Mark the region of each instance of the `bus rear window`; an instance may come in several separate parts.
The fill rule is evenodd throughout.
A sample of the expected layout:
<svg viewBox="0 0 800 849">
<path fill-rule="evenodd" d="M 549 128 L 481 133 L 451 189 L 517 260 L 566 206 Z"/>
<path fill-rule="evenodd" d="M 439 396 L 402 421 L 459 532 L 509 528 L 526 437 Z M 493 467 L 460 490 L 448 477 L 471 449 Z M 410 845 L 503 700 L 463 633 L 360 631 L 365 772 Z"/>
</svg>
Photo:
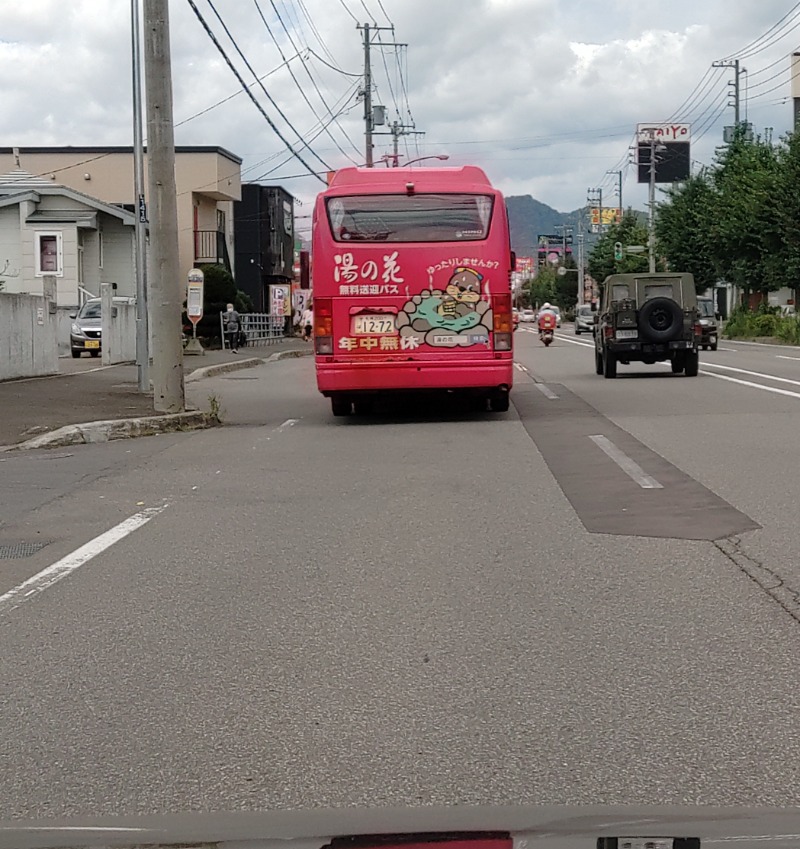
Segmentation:
<svg viewBox="0 0 800 849">
<path fill-rule="evenodd" d="M 448 242 L 485 240 L 488 235 L 494 200 L 492 196 L 465 194 L 420 194 L 406 195 L 392 194 L 334 197 L 327 200 L 327 213 L 334 240 L 338 242 Z"/>
</svg>

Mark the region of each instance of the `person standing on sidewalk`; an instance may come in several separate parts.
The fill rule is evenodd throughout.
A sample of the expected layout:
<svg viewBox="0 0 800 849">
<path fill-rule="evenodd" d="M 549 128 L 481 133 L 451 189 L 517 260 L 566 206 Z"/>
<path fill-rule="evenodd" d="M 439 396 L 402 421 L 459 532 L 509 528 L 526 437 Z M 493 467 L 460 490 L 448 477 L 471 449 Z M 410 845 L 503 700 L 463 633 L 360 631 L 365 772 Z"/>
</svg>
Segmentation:
<svg viewBox="0 0 800 849">
<path fill-rule="evenodd" d="M 313 327 L 313 310 L 311 302 L 309 302 L 302 314 L 301 325 L 303 329 L 303 340 L 308 341 L 311 339 Z"/>
<path fill-rule="evenodd" d="M 225 332 L 231 352 L 235 354 L 238 353 L 238 343 L 241 327 L 239 314 L 234 308 L 233 304 L 228 303 L 226 312 L 224 315 L 224 320 Z"/>
</svg>

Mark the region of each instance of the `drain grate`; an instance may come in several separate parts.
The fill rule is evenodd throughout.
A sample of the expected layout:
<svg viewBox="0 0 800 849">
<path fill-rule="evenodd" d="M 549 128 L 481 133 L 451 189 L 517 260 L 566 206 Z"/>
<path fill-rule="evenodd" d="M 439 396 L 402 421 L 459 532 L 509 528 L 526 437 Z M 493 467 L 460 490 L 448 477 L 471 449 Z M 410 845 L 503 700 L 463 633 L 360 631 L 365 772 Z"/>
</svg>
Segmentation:
<svg viewBox="0 0 800 849">
<path fill-rule="evenodd" d="M 18 559 L 31 556 L 49 544 L 48 542 L 19 542 L 8 544 L 0 544 L 0 559 Z"/>
</svg>

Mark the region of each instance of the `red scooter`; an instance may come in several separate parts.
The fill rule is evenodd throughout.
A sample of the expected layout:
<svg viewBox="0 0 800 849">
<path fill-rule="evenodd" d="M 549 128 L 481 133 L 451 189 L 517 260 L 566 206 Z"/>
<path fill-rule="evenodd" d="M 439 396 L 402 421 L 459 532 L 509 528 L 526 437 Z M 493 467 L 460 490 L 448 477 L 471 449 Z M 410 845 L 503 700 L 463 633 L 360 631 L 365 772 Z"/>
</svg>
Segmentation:
<svg viewBox="0 0 800 849">
<path fill-rule="evenodd" d="M 551 313 L 546 313 L 538 318 L 538 322 L 540 339 L 546 347 L 550 345 L 554 338 L 554 334 L 556 327 L 556 316 Z"/>
</svg>

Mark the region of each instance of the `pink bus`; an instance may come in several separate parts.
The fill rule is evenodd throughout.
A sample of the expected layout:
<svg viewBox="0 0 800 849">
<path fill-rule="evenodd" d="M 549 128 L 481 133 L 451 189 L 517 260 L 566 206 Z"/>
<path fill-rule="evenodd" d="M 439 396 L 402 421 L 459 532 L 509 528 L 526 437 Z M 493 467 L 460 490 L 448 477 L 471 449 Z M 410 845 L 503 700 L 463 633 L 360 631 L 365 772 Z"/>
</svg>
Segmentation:
<svg viewBox="0 0 800 849">
<path fill-rule="evenodd" d="M 335 173 L 328 188 L 318 196 L 313 214 L 313 309 L 317 383 L 321 394 L 330 398 L 334 416 L 368 412 L 377 395 L 407 391 L 465 392 L 474 396 L 481 407 L 500 413 L 508 409 L 513 370 L 513 332 L 510 275 L 513 263 L 505 201 L 478 166 L 454 168 L 346 168 Z"/>
</svg>

